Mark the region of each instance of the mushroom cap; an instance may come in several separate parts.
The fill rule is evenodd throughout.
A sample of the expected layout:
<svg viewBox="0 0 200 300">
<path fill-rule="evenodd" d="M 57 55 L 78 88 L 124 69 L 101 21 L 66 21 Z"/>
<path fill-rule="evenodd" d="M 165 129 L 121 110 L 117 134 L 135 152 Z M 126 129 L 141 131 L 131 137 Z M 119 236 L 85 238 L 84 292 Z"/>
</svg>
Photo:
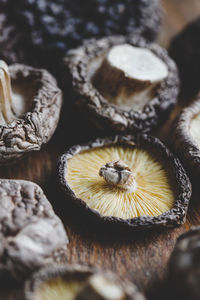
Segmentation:
<svg viewBox="0 0 200 300">
<path fill-rule="evenodd" d="M 0 242 L 1 246 L 0 253 L 0 263 L 1 281 L 12 278 L 15 280 L 22 280 L 32 272 L 43 266 L 51 264 L 55 262 L 59 263 L 66 260 L 66 247 L 68 243 L 68 238 L 61 220 L 57 217 L 53 210 L 51 205 L 48 201 L 41 188 L 33 182 L 21 180 L 4 180 L 0 179 L 0 219 L 1 223 L 0 230 Z"/>
<path fill-rule="evenodd" d="M 115 274 L 109 271 L 102 271 L 92 267 L 83 266 L 79 265 L 61 265 L 57 266 L 55 265 L 53 266 L 44 268 L 34 274 L 30 279 L 25 282 L 24 289 L 24 296 L 25 300 L 37 300 L 37 290 L 39 290 L 41 285 L 46 283 L 46 281 L 55 279 L 60 277 L 67 282 L 69 280 L 76 279 L 81 282 L 87 280 L 90 276 L 94 275 L 99 274 L 118 285 L 125 292 L 127 300 L 145 300 L 145 297 L 139 292 L 137 287 L 131 282 L 127 280 L 122 280 L 118 278 Z"/>
<path fill-rule="evenodd" d="M 67 76 L 65 80 L 72 92 L 71 101 L 82 113 L 86 120 L 90 120 L 96 127 L 118 133 L 123 133 L 148 132 L 165 122 L 169 115 L 177 100 L 177 96 L 179 91 L 179 79 L 177 69 L 175 63 L 169 57 L 166 51 L 156 44 L 150 44 L 140 37 L 136 35 L 130 36 L 113 36 L 104 38 L 97 40 L 93 39 L 86 41 L 81 47 L 69 51 L 64 61 L 65 68 Z M 168 69 L 168 74 L 167 78 L 163 80 L 155 92 L 155 96 L 140 110 L 131 109 L 126 111 L 116 105 L 109 103 L 96 89 L 91 80 L 91 72 L 88 72 L 88 66 L 93 61 L 92 65 L 94 65 L 95 58 L 102 57 L 113 45 L 128 44 L 148 49 L 151 51 L 167 65 Z"/>
<path fill-rule="evenodd" d="M 200 114 L 200 100 L 198 95 L 197 98 L 188 106 L 183 109 L 182 110 L 175 120 L 173 124 L 171 132 L 172 132 L 172 136 L 173 146 L 178 155 L 189 173 L 191 178 L 195 181 L 200 174 L 200 148 L 199 146 L 192 136 L 190 132 L 190 123 L 193 117 Z"/>
<path fill-rule="evenodd" d="M 84 224 L 88 223 L 90 227 L 92 223 L 103 230 L 106 228 L 116 232 L 131 233 L 140 229 L 163 227 L 173 227 L 184 223 L 186 218 L 187 211 L 191 194 L 191 184 L 180 162 L 157 138 L 144 134 L 138 134 L 133 136 L 129 135 L 125 136 L 116 136 L 105 138 L 101 138 L 84 145 L 77 145 L 72 147 L 65 153 L 61 157 L 58 164 L 59 178 L 62 189 L 66 196 L 68 202 L 77 214 L 78 216 L 77 220 L 84 220 Z M 103 216 L 97 211 L 89 207 L 86 202 L 76 196 L 74 192 L 71 188 L 66 178 L 68 166 L 68 161 L 75 155 L 88 150 L 106 146 L 113 146 L 115 145 L 129 146 L 132 147 L 139 146 L 143 148 L 151 150 L 155 155 L 160 157 L 166 163 L 169 168 L 170 173 L 174 178 L 175 182 L 174 183 L 177 188 L 176 198 L 174 202 L 173 208 L 157 216 L 142 216 L 129 219 L 124 219 L 119 217 L 107 216 Z"/>
<path fill-rule="evenodd" d="M 175 246 L 170 258 L 169 263 L 168 277 L 174 293 L 176 293 L 177 299 L 188 299 L 195 300 L 199 299 L 200 295 L 199 285 L 200 283 L 199 273 L 200 271 L 199 259 L 200 253 L 200 242 L 199 244 L 200 236 L 200 226 L 190 228 L 192 229 L 187 232 L 182 234 L 178 239 Z"/>
<path fill-rule="evenodd" d="M 24 154 L 31 151 L 40 150 L 41 146 L 49 141 L 53 134 L 57 126 L 59 119 L 62 102 L 62 92 L 57 86 L 56 80 L 50 73 L 43 69 L 37 69 L 21 64 L 15 64 L 8 67 L 12 82 L 19 81 L 31 81 L 36 91 L 34 98 L 29 100 L 31 104 L 31 110 L 25 113 L 22 117 L 18 118 L 5 126 L 0 125 L 0 164 L 5 164 L 9 162 L 14 161 L 19 158 Z"/>
</svg>

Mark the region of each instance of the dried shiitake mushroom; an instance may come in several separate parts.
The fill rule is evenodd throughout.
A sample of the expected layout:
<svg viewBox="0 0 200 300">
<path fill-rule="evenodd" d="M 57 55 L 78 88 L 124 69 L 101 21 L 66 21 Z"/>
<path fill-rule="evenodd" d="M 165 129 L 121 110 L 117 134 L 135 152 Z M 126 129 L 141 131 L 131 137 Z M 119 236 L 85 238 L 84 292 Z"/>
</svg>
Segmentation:
<svg viewBox="0 0 200 300">
<path fill-rule="evenodd" d="M 193 179 L 199 175 L 200 175 L 200 134 L 199 136 L 200 128 L 200 101 L 198 96 L 196 100 L 191 104 L 183 109 L 176 119 L 174 123 L 172 128 L 173 144 L 175 148 L 178 155 L 183 162 L 190 174 Z"/>
<path fill-rule="evenodd" d="M 20 0 L 16 1 L 10 0 L 0 1 L 0 26 L 1 30 L 0 49 L 0 57 L 4 59 L 10 63 L 21 62 L 33 65 L 39 67 L 44 67 L 54 73 L 59 71 L 59 66 L 66 51 L 81 44 L 83 40 L 87 38 L 107 36 L 111 34 L 120 34 L 124 35 L 136 32 L 147 39 L 151 41 L 155 39 L 160 28 L 161 18 L 161 5 L 159 0 L 89 0 L 85 1 L 75 0 L 41 0 L 33 0 L 29 1 L 25 0 Z"/>
<path fill-rule="evenodd" d="M 40 149 L 43 143 L 47 143 L 55 131 L 59 118 L 62 101 L 62 92 L 57 86 L 56 81 L 46 70 L 33 68 L 25 65 L 15 64 L 8 67 L 4 61 L 0 61 L 0 164 L 6 163 L 20 157 L 26 152 Z"/>
<path fill-rule="evenodd" d="M 68 243 L 68 239 L 64 227 L 59 219 L 55 214 L 51 206 L 40 187 L 32 182 L 21 180 L 0 180 L 0 267 L 0 278 L 1 282 L 6 278 L 12 278 L 16 280 L 21 280 L 32 272 L 45 265 L 49 265 L 55 262 L 59 263 L 66 261 L 66 248 Z"/>
<path fill-rule="evenodd" d="M 67 200 L 81 210 L 87 217 L 106 225 L 119 229 L 132 230 L 145 227 L 168 226 L 173 226 L 184 223 L 188 205 L 191 194 L 191 184 L 178 159 L 156 138 L 143 134 L 139 134 L 134 136 L 117 136 L 110 138 L 98 139 L 85 145 L 78 145 L 71 148 L 61 157 L 59 165 L 59 173 L 61 185 L 67 197 Z"/>
<path fill-rule="evenodd" d="M 55 266 L 44 269 L 33 275 L 31 279 L 25 283 L 24 293 L 25 297 L 25 300 L 59 300 L 63 299 L 72 300 L 140 300 L 145 300 L 144 296 L 138 292 L 137 286 L 127 281 L 120 280 L 112 272 L 101 272 L 95 269 L 77 265 L 68 266 L 64 265 L 62 266 Z"/>
<path fill-rule="evenodd" d="M 188 232 L 181 235 L 178 239 L 173 252 L 170 259 L 169 264 L 169 279 L 175 294 L 176 291 L 178 299 L 191 300 L 199 300 L 200 298 L 200 237 L 200 227 L 195 227 Z"/>
<path fill-rule="evenodd" d="M 107 129 L 117 132 L 137 132 L 139 131 L 148 132 L 162 123 L 167 119 L 171 110 L 175 104 L 179 88 L 179 81 L 177 71 L 175 64 L 169 57 L 166 51 L 155 44 L 149 44 L 136 35 L 131 37 L 114 36 L 97 40 L 90 40 L 85 42 L 81 47 L 69 51 L 67 57 L 63 60 L 66 67 L 66 79 L 73 90 L 72 95 L 72 103 L 76 105 L 81 111 L 85 118 L 91 120 L 96 127 Z"/>
<path fill-rule="evenodd" d="M 169 50 L 170 55 L 174 60 L 178 66 L 181 83 L 181 98 L 183 98 L 187 101 L 191 99 L 195 95 L 197 94 L 200 89 L 200 54 L 199 50 L 200 44 L 200 18 L 197 19 L 185 27 L 172 41 Z"/>
</svg>

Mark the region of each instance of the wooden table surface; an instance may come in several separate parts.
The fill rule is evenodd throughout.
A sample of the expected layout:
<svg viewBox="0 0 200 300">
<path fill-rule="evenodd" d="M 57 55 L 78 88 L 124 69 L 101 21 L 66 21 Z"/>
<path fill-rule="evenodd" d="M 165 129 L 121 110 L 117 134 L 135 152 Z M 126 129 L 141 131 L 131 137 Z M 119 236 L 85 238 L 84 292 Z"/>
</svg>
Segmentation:
<svg viewBox="0 0 200 300">
<path fill-rule="evenodd" d="M 177 237 L 192 225 L 200 224 L 200 204 L 191 204 L 186 224 L 178 228 L 142 234 L 141 236 L 128 241 L 113 240 L 105 239 L 107 240 L 99 239 L 95 236 L 91 239 L 87 234 L 83 235 L 77 230 L 73 229 L 68 220 L 68 212 L 62 212 L 62 218 L 68 233 L 70 242 L 67 253 L 69 263 L 76 263 L 93 265 L 102 268 L 112 270 L 123 278 L 128 278 L 132 281 L 137 284 L 141 291 L 147 293 L 154 288 L 166 273 L 167 262 L 170 254 L 173 248 Z M 44 147 L 41 151 L 28 154 L 25 158 L 14 165 L 7 167 L 1 167 L 0 172 L 0 178 L 24 179 L 33 181 L 39 184 L 44 190 L 47 196 L 54 206 L 57 212 L 59 213 L 58 205 L 63 201 L 62 197 L 57 191 L 57 184 L 54 178 L 57 159 L 62 152 L 66 145 L 65 136 L 58 129 L 50 143 Z M 167 47 L 172 36 L 182 29 L 186 24 L 200 14 L 200 0 L 164 0 L 164 19 L 162 31 L 159 38 L 159 42 L 162 46 Z M 8 291 L 0 292 L 0 300 L 8 300 L 20 299 L 20 293 L 18 289 L 12 291 L 9 287 Z"/>
</svg>

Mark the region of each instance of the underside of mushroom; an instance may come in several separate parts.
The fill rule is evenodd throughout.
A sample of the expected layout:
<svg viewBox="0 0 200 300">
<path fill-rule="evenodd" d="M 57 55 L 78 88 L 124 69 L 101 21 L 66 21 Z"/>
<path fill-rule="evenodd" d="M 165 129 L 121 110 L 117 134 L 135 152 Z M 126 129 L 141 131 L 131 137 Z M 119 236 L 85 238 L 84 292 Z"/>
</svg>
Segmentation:
<svg viewBox="0 0 200 300">
<path fill-rule="evenodd" d="M 43 300 L 58 300 L 62 299 L 73 300 L 90 300 L 88 299 L 95 300 L 125 300 L 126 296 L 124 292 L 121 287 L 104 276 L 99 274 L 96 274 L 91 276 L 87 279 L 81 281 L 76 278 L 73 278 L 67 281 L 60 278 L 52 280 L 43 284 L 43 285 L 40 289 L 38 299 Z"/>
<path fill-rule="evenodd" d="M 91 150 L 78 154 L 68 161 L 68 167 L 66 179 L 76 196 L 84 200 L 90 208 L 97 210 L 102 216 L 113 216 L 127 219 L 146 215 L 157 216 L 171 209 L 175 200 L 175 191 L 171 184 L 168 172 L 164 167 L 162 163 L 145 150 L 137 147 L 133 148 L 118 146 L 112 147 L 104 147 Z"/>
<path fill-rule="evenodd" d="M 107 271 L 101 272 L 92 268 L 75 265 L 69 266 L 61 265 L 57 265 L 42 270 L 34 274 L 25 285 L 25 300 L 59 300 L 63 299 L 72 300 L 145 300 L 144 296 L 140 294 L 136 286 L 130 282 L 121 280 L 114 274 Z"/>
<path fill-rule="evenodd" d="M 0 66 L 0 138 L 0 164 L 6 164 L 15 161 L 27 152 L 40 150 L 42 144 L 47 143 L 52 136 L 57 126 L 60 114 L 62 103 L 62 92 L 58 87 L 55 78 L 47 71 L 43 69 L 38 69 L 28 66 L 20 64 L 14 64 L 7 67 L 5 63 L 1 61 Z"/>
<path fill-rule="evenodd" d="M 171 60 L 166 51 L 156 44 L 149 44 L 136 34 L 129 36 L 112 36 L 99 39 L 93 39 L 85 41 L 81 47 L 69 51 L 64 61 L 66 74 L 66 83 L 72 93 L 71 98 L 72 105 L 80 112 L 86 122 L 92 123 L 97 129 L 109 130 L 109 132 L 120 133 L 148 132 L 162 123 L 169 117 L 169 114 L 176 102 L 179 89 L 179 79 L 177 69 L 175 63 Z"/>
</svg>

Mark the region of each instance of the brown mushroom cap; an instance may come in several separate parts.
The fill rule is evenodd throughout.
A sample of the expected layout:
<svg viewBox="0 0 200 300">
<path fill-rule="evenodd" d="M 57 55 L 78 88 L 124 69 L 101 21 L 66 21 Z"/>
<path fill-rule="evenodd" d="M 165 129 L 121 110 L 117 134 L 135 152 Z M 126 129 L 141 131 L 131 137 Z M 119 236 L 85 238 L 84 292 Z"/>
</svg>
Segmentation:
<svg viewBox="0 0 200 300">
<path fill-rule="evenodd" d="M 43 266 L 66 260 L 66 248 L 68 240 L 64 227 L 59 219 L 55 214 L 51 206 L 40 187 L 32 182 L 21 180 L 0 180 L 0 242 L 1 246 L 0 251 L 0 265 L 1 281 L 4 281 L 4 274 L 15 279 L 20 280 L 27 276 L 27 275 Z"/>
<path fill-rule="evenodd" d="M 94 125 L 99 128 L 111 130 L 118 133 L 127 132 L 147 132 L 163 123 L 169 116 L 170 111 L 174 107 L 179 90 L 179 81 L 177 69 L 174 62 L 169 57 L 166 51 L 157 45 L 155 44 L 149 44 L 140 37 L 136 35 L 131 37 L 114 36 L 97 40 L 93 39 L 85 42 L 82 47 L 69 51 L 67 56 L 64 60 L 68 77 L 66 75 L 66 80 L 73 91 L 72 94 L 72 104 L 75 104 L 77 108 L 81 109 L 86 119 L 91 120 Z M 131 109 L 127 111 L 112 103 L 107 101 L 97 89 L 95 88 L 91 78 L 98 66 L 100 66 L 102 59 L 111 47 L 121 44 L 127 44 L 148 49 L 166 64 L 168 68 L 168 77 L 162 81 L 151 100 L 140 110 Z"/>
<path fill-rule="evenodd" d="M 97 275 L 99 275 L 104 279 L 113 284 L 122 291 L 124 295 L 123 300 L 145 300 L 145 297 L 140 293 L 135 285 L 129 281 L 122 281 L 114 274 L 112 272 L 106 271 L 101 272 L 101 271 L 94 268 L 90 268 L 85 266 L 75 265 L 62 265 L 58 266 L 54 266 L 45 268 L 40 271 L 36 273 L 25 283 L 24 292 L 24 296 L 25 300 L 42 300 L 43 298 L 40 299 L 40 292 L 45 293 L 49 285 L 53 290 L 53 284 L 55 280 L 55 287 L 57 286 L 59 290 L 58 284 L 59 280 L 62 285 L 73 283 L 78 283 L 76 287 L 76 292 L 74 293 L 79 293 L 83 287 L 87 285 L 90 279 Z M 84 291 L 87 295 L 86 299 L 93 299 L 95 298 L 88 295 L 88 291 Z M 102 294 L 106 288 L 105 286 L 101 286 Z M 98 295 L 94 295 L 97 296 L 95 299 L 104 299 Z M 53 300 L 55 299 L 48 295 L 48 300 Z M 112 299 L 116 298 L 109 298 L 105 297 L 105 299 Z M 79 298 L 75 296 L 74 300 Z M 80 285 L 81 287 L 77 286 Z M 53 294 L 56 295 L 56 293 Z M 85 298 L 80 298 L 81 299 Z"/>
<path fill-rule="evenodd" d="M 191 125 L 191 121 L 196 117 L 200 116 L 200 101 L 199 96 L 191 104 L 183 109 L 177 117 L 173 125 L 172 129 L 173 145 L 178 155 L 183 162 L 184 165 L 187 169 L 191 176 L 191 178 L 195 180 L 200 174 L 200 146 L 197 141 L 192 135 L 190 130 Z M 197 123 L 197 127 L 198 133 L 200 129 Z"/>
<path fill-rule="evenodd" d="M 102 139 L 98 139 L 85 145 L 77 145 L 72 147 L 64 154 L 62 156 L 59 162 L 59 174 L 61 186 L 66 196 L 68 201 L 76 210 L 80 215 L 78 219 L 88 220 L 90 227 L 92 222 L 103 228 L 102 225 L 104 225 L 108 228 L 112 229 L 116 232 L 122 230 L 122 232 L 132 232 L 138 229 L 158 227 L 171 227 L 176 226 L 185 222 L 186 215 L 189 202 L 191 195 L 191 184 L 184 170 L 179 161 L 157 138 L 149 136 L 145 134 L 138 134 L 134 136 L 116 136 Z M 103 215 L 96 210 L 89 207 L 85 201 L 77 197 L 71 188 L 69 183 L 67 180 L 67 173 L 69 160 L 78 154 L 91 149 L 96 149 L 107 146 L 114 146 L 119 145 L 131 147 L 140 147 L 154 153 L 156 160 L 159 156 L 169 171 L 169 173 L 177 190 L 176 192 L 176 196 L 173 203 L 173 207 L 167 211 L 156 216 L 145 215 L 133 218 L 126 219 L 119 217 L 108 215 Z"/>
<path fill-rule="evenodd" d="M 36 150 L 40 150 L 41 146 L 49 141 L 55 130 L 59 119 L 60 111 L 62 104 L 62 92 L 57 86 L 56 81 L 52 75 L 45 70 L 41 69 L 36 69 L 25 65 L 15 64 L 8 67 L 12 84 L 19 83 L 29 83 L 28 88 L 32 87 L 34 91 L 33 99 L 29 99 L 29 103 L 30 111 L 27 112 L 22 116 L 14 120 L 10 123 L 6 125 L 0 125 L 0 164 L 7 163 L 21 157 L 24 153 Z"/>
<path fill-rule="evenodd" d="M 199 274 L 200 270 L 199 260 L 200 252 L 200 227 L 198 226 L 193 228 L 180 236 L 177 241 L 169 261 L 169 271 L 168 273 L 169 281 L 171 285 L 170 289 L 172 289 L 174 294 L 177 297 L 173 299 L 182 299 L 187 300 L 189 299 L 194 300 L 198 300 L 200 297 L 200 288 L 199 290 L 200 280 Z"/>
</svg>

